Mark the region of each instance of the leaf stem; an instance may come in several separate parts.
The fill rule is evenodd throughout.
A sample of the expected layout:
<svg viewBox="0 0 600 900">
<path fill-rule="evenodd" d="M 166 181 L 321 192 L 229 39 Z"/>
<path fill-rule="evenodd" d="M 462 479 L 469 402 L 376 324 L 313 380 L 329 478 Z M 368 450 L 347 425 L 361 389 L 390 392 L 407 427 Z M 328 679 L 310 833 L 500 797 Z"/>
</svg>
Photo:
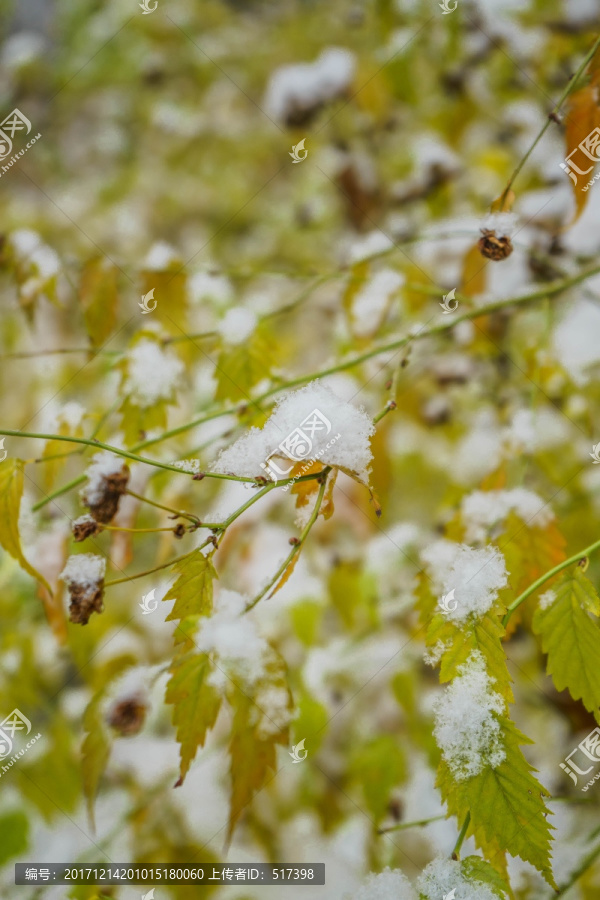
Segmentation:
<svg viewBox="0 0 600 900">
<path fill-rule="evenodd" d="M 470 812 L 468 812 L 466 816 L 458 838 L 451 855 L 451 858 L 458 861 L 460 857 L 459 854 L 467 832 L 470 822 Z"/>
<path fill-rule="evenodd" d="M 277 570 L 273 576 L 262 590 L 246 607 L 244 612 L 251 610 L 271 589 L 278 581 L 300 550 L 317 519 L 325 491 L 328 476 L 331 470 L 331 467 L 327 467 L 319 473 L 321 482 L 317 498 L 312 513 L 299 538 L 294 544 L 291 551 Z"/>
<path fill-rule="evenodd" d="M 105 588 L 134 580 L 171 566 L 181 561 L 194 553 L 209 542 L 204 542 L 206 543 L 188 552 L 165 563 L 159 565 L 155 567 L 133 575 L 110 581 L 104 583 Z"/>
<path fill-rule="evenodd" d="M 444 814 L 421 820 L 398 824 L 390 827 L 378 829 L 377 834 L 382 835 L 392 832 L 408 829 L 415 827 L 420 827 L 446 818 L 445 813 Z"/>
<path fill-rule="evenodd" d="M 547 118 L 542 128 L 508 180 L 500 201 L 501 208 L 513 184 L 523 167 L 542 138 L 565 101 L 572 91 L 600 45 L 600 36 L 599 36 L 573 76 L 570 80 L 555 106 Z"/>
<path fill-rule="evenodd" d="M 170 513 L 179 517 L 186 518 L 194 524 L 199 524 L 200 520 L 192 514 L 182 512 L 164 505 L 151 500 L 150 499 L 131 490 L 127 489 L 126 493 L 131 496 L 154 507 Z"/>
<path fill-rule="evenodd" d="M 600 548 L 600 540 L 599 540 L 572 556 L 565 560 L 542 575 L 517 597 L 515 601 L 507 608 L 507 611 L 502 621 L 503 626 L 505 627 L 513 613 L 528 597 L 553 576 L 569 566 L 590 555 L 596 550 Z"/>
</svg>

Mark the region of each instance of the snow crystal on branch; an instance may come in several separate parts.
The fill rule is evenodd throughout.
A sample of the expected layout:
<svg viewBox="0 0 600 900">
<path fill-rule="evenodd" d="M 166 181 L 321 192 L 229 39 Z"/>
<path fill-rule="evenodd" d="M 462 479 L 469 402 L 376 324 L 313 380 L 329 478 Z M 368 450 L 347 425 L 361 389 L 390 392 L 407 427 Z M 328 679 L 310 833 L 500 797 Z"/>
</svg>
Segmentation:
<svg viewBox="0 0 600 900">
<path fill-rule="evenodd" d="M 362 886 L 348 900 L 416 900 L 415 892 L 406 876 L 399 870 L 391 870 L 387 867 L 382 873 L 369 875 Z"/>
<path fill-rule="evenodd" d="M 255 329 L 258 321 L 255 313 L 250 310 L 243 307 L 234 307 L 229 309 L 222 320 L 216 328 L 219 333 L 228 344 L 236 345 L 244 343 L 251 335 Z"/>
<path fill-rule="evenodd" d="M 191 474 L 199 474 L 201 470 L 200 465 L 200 460 L 196 458 L 192 458 L 184 460 L 177 460 L 171 463 L 174 467 L 181 469 L 184 472 Z"/>
<path fill-rule="evenodd" d="M 502 714 L 506 706 L 501 695 L 491 688 L 495 680 L 487 674 L 482 654 L 474 650 L 468 662 L 458 668 L 459 675 L 454 679 L 434 705 L 435 726 L 434 735 L 443 757 L 457 781 L 462 781 L 477 775 L 487 766 L 495 768 L 505 759 L 506 755 L 500 732 L 500 724 L 495 714 Z"/>
<path fill-rule="evenodd" d="M 477 549 L 444 540 L 435 542 L 422 552 L 422 557 L 433 579 L 435 588 L 441 594 L 446 595 L 454 590 L 455 609 L 445 609 L 445 615 L 457 624 L 463 623 L 470 615 L 481 616 L 489 610 L 497 599 L 499 590 L 506 586 L 508 581 L 504 557 L 498 550 L 492 547 Z"/>
<path fill-rule="evenodd" d="M 417 880 L 416 884 L 423 898 L 427 900 L 440 900 L 451 893 L 455 888 L 457 900 L 498 900 L 498 895 L 487 885 L 482 882 L 465 878 L 461 871 L 461 863 L 445 858 L 436 858 L 424 870 Z"/>
<path fill-rule="evenodd" d="M 68 559 L 62 572 L 59 577 L 68 585 L 76 584 L 81 585 L 96 584 L 101 581 L 104 577 L 106 566 L 106 561 L 104 557 L 88 553 L 83 554 L 71 555 Z"/>
<path fill-rule="evenodd" d="M 290 394 L 277 404 L 271 416 L 262 429 L 253 428 L 230 447 L 222 451 L 213 467 L 213 471 L 248 477 L 256 477 L 264 474 L 261 463 L 274 456 L 280 457 L 290 465 L 291 461 L 278 447 L 289 436 L 301 428 L 303 422 L 316 410 L 329 421 L 330 427 L 315 431 L 302 454 L 297 452 L 296 459 L 317 459 L 325 465 L 343 467 L 356 473 L 358 477 L 366 481 L 368 477 L 368 468 L 372 457 L 369 440 L 374 431 L 374 425 L 365 412 L 342 400 L 327 387 L 318 382 L 313 382 L 301 389 Z"/>
<path fill-rule="evenodd" d="M 175 356 L 163 350 L 157 341 L 144 338 L 131 347 L 127 354 L 127 373 L 125 381 L 125 391 L 130 394 L 137 405 L 144 408 L 150 407 L 161 400 L 169 400 L 178 385 L 184 369 L 183 363 Z"/>
<path fill-rule="evenodd" d="M 265 106 L 270 116 L 289 125 L 304 122 L 322 105 L 344 94 L 349 87 L 353 78 L 355 69 L 355 56 L 349 50 L 333 47 L 324 50 L 313 63 L 302 63 L 283 66 L 275 70 L 270 79 L 265 96 Z"/>
<path fill-rule="evenodd" d="M 531 526 L 545 528 L 554 518 L 554 514 L 550 507 L 535 493 L 523 488 L 516 488 L 512 490 L 482 491 L 475 491 L 463 499 L 461 509 L 461 516 L 466 528 L 465 540 L 470 541 L 485 541 L 489 528 L 502 521 L 512 512 Z"/>
</svg>

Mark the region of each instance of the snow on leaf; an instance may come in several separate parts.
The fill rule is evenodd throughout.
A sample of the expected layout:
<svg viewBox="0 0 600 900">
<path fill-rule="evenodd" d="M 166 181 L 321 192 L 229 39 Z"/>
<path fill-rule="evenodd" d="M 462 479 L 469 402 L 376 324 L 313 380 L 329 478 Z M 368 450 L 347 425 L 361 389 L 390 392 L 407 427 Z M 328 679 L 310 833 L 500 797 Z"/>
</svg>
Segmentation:
<svg viewBox="0 0 600 900">
<path fill-rule="evenodd" d="M 472 619 L 460 627 L 450 621 L 441 613 L 434 616 L 429 627 L 427 637 L 427 647 L 435 647 L 440 641 L 446 648 L 441 657 L 440 682 L 445 683 L 456 677 L 459 667 L 467 662 L 475 651 L 479 651 L 484 659 L 487 672 L 496 681 L 494 686 L 508 704 L 514 702 L 511 686 L 511 680 L 502 643 L 505 631 L 501 623 L 500 616 L 505 607 L 496 607 L 478 619 Z"/>
<path fill-rule="evenodd" d="M 24 472 L 24 466 L 22 461 L 17 459 L 6 459 L 0 467 L 0 544 L 7 553 L 17 560 L 22 568 L 40 582 L 52 598 L 52 591 L 47 581 L 37 570 L 32 567 L 23 554 L 21 547 L 18 527 L 19 511 L 23 492 Z"/>
<path fill-rule="evenodd" d="M 531 863 L 552 887 L 556 887 L 552 874 L 550 858 L 551 826 L 545 818 L 550 812 L 545 803 L 548 794 L 532 774 L 533 769 L 524 756 L 519 745 L 532 742 L 519 732 L 509 719 L 499 715 L 500 736 L 505 750 L 505 758 L 497 767 L 485 766 L 481 772 L 466 780 L 456 781 L 446 761 L 442 759 L 439 767 L 437 783 L 450 814 L 457 816 L 461 823 L 469 812 L 471 817 L 467 836 L 472 835 L 491 865 L 503 874 L 502 858 L 505 852 Z"/>
<path fill-rule="evenodd" d="M 533 630 L 542 637 L 542 647 L 547 656 L 547 671 L 559 691 L 568 689 L 574 700 L 581 699 L 587 710 L 593 713 L 600 723 L 600 626 L 598 620 L 600 613 L 600 600 L 593 586 L 580 569 L 576 568 L 573 574 L 567 576 L 553 589 L 557 599 L 545 608 L 539 607 L 533 618 Z"/>
<path fill-rule="evenodd" d="M 184 649 L 175 659 L 170 668 L 170 679 L 167 685 L 165 697 L 166 703 L 173 705 L 173 723 L 176 728 L 176 735 L 180 748 L 180 777 L 176 786 L 182 784 L 199 747 L 203 747 L 208 732 L 215 724 L 221 704 L 221 698 L 217 690 L 208 680 L 211 670 L 210 658 L 204 653 L 189 655 Z"/>
</svg>

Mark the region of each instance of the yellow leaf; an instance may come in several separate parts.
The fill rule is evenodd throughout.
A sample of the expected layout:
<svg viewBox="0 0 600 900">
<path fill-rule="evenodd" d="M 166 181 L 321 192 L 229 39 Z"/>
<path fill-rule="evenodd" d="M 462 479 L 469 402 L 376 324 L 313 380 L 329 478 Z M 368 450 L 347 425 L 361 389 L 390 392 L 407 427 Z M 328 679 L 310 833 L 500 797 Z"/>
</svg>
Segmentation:
<svg viewBox="0 0 600 900">
<path fill-rule="evenodd" d="M 460 286 L 460 293 L 467 297 L 471 297 L 483 293 L 486 289 L 486 268 L 488 264 L 481 255 L 477 242 L 467 252 L 463 261 L 462 272 Z"/>
<path fill-rule="evenodd" d="M 46 579 L 30 565 L 23 554 L 20 543 L 18 524 L 20 505 L 23 489 L 23 461 L 15 459 L 6 459 L 0 466 L 0 544 L 6 552 L 18 561 L 21 567 L 41 583 L 52 597 L 52 591 Z"/>
<path fill-rule="evenodd" d="M 237 688 L 231 702 L 235 709 L 230 744 L 231 803 L 227 841 L 229 841 L 236 824 L 244 809 L 250 802 L 254 794 L 266 784 L 269 774 L 276 769 L 276 748 L 278 744 L 287 746 L 289 738 L 289 729 L 286 725 L 278 731 L 273 728 L 273 723 L 268 720 L 268 709 L 263 712 L 267 714 L 267 722 L 271 727 L 265 731 L 260 727 L 261 719 L 264 715 L 252 698 Z M 287 688 L 283 666 L 277 665 L 263 688 Z M 258 693 L 260 686 L 253 693 Z"/>
<path fill-rule="evenodd" d="M 515 193 L 510 189 L 505 195 L 504 193 L 494 200 L 489 210 L 493 213 L 508 212 L 511 212 L 515 199 Z"/>
<path fill-rule="evenodd" d="M 258 328 L 245 343 L 232 346 L 226 345 L 220 353 L 215 374 L 217 385 L 215 401 L 249 401 L 252 389 L 262 381 L 268 378 L 274 361 L 273 354 L 274 345 L 263 328 Z"/>
<path fill-rule="evenodd" d="M 571 94 L 568 101 L 565 118 L 566 155 L 568 159 L 563 165 L 567 168 L 576 204 L 576 212 L 571 225 L 579 218 L 587 202 L 589 195 L 588 183 L 593 177 L 595 163 L 579 146 L 600 124 L 599 87 L 593 82 Z"/>
<path fill-rule="evenodd" d="M 118 272 L 116 267 L 103 257 L 90 260 L 83 268 L 79 289 L 79 298 L 83 310 L 85 324 L 91 343 L 95 346 L 100 346 L 110 337 L 116 325 L 117 319 L 117 280 Z"/>
<path fill-rule="evenodd" d="M 280 579 L 279 579 L 269 595 L 269 600 L 277 591 L 284 586 L 291 576 L 293 572 L 300 555 L 300 551 L 299 549 L 289 562 Z"/>
</svg>

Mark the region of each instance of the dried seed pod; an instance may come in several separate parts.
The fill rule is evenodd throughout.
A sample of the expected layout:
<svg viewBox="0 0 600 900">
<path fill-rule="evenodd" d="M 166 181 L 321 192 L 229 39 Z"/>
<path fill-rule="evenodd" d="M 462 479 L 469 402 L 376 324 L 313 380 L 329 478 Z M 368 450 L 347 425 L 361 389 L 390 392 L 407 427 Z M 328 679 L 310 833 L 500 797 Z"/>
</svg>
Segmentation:
<svg viewBox="0 0 600 900">
<path fill-rule="evenodd" d="M 146 716 L 148 708 L 142 697 L 138 695 L 136 695 L 122 699 L 115 703 L 107 713 L 107 718 L 108 724 L 122 736 L 131 736 L 137 734 L 143 726 Z"/>
<path fill-rule="evenodd" d="M 478 243 L 478 247 L 482 255 L 489 259 L 497 261 L 505 259 L 513 252 L 513 246 L 509 235 L 497 235 L 495 231 L 483 229 L 481 238 Z"/>
<path fill-rule="evenodd" d="M 126 490 L 130 474 L 128 466 L 118 457 L 109 452 L 96 454 L 87 472 L 88 482 L 79 494 L 83 504 L 89 508 L 91 516 L 99 523 L 109 523 L 117 512 L 120 498 Z"/>
<path fill-rule="evenodd" d="M 84 541 L 87 537 L 98 534 L 102 530 L 101 527 L 94 517 L 88 514 L 84 514 L 77 519 L 72 524 L 72 531 L 73 537 L 76 542 Z"/>
<path fill-rule="evenodd" d="M 90 553 L 70 556 L 59 578 L 67 584 L 70 599 L 69 616 L 71 622 L 84 625 L 89 621 L 90 615 L 94 612 L 101 613 L 103 609 L 103 594 L 105 566 L 105 558 Z"/>
</svg>

